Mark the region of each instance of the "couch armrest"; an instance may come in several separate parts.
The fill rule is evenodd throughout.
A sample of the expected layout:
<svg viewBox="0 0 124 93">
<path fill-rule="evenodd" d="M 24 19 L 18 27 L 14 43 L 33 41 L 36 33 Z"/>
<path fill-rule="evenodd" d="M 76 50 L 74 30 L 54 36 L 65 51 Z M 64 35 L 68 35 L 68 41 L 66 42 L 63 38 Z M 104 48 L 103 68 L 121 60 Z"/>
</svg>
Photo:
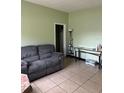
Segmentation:
<svg viewBox="0 0 124 93">
<path fill-rule="evenodd" d="M 28 63 L 26 61 L 22 60 L 21 61 L 21 73 L 26 74 L 28 74 Z"/>
<path fill-rule="evenodd" d="M 59 52 L 53 52 L 52 54 L 53 56 L 64 57 L 64 54 Z"/>
<path fill-rule="evenodd" d="M 59 58 L 59 60 L 63 60 L 64 58 L 64 54 L 60 52 L 54 52 L 53 51 L 52 56 L 55 56 Z"/>
<path fill-rule="evenodd" d="M 58 57 L 58 58 L 61 63 L 61 65 L 60 63 L 62 69 L 64 66 L 64 54 L 59 52 L 54 52 L 53 51 L 52 56 Z"/>
</svg>

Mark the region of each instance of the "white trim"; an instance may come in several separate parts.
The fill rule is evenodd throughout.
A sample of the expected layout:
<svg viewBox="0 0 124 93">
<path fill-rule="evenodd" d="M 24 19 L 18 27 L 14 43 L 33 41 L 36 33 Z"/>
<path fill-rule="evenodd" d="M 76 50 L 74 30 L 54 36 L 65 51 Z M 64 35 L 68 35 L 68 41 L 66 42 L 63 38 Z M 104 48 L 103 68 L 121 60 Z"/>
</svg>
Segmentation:
<svg viewBox="0 0 124 93">
<path fill-rule="evenodd" d="M 64 26 L 63 33 L 63 40 L 64 38 L 63 42 L 63 46 L 64 50 L 63 48 L 65 57 L 66 55 L 66 24 L 60 23 L 54 23 L 54 44 L 56 49 L 56 25 L 58 24 L 59 25 L 63 25 Z"/>
</svg>

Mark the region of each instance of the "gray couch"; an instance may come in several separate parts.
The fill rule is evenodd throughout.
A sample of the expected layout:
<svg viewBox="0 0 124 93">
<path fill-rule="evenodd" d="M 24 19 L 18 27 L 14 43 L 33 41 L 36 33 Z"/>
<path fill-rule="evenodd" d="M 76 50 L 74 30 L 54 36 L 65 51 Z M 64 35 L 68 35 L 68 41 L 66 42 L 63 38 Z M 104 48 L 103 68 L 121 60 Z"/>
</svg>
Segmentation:
<svg viewBox="0 0 124 93">
<path fill-rule="evenodd" d="M 59 70 L 63 68 L 63 63 L 64 57 L 62 53 L 56 52 L 55 53 L 54 45 L 47 44 L 45 45 L 29 46 L 21 47 L 21 73 L 24 73 L 28 75 L 30 81 L 36 80 L 37 79 L 41 77 L 49 74 Z"/>
</svg>

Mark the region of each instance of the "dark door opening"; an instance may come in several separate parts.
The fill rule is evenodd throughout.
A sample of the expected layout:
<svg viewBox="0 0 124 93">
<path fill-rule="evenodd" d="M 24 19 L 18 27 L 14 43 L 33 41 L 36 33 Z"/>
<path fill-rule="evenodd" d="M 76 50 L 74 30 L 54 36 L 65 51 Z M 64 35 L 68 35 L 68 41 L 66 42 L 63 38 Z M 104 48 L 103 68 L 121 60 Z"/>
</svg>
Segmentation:
<svg viewBox="0 0 124 93">
<path fill-rule="evenodd" d="M 64 26 L 62 25 L 57 24 L 55 25 L 56 31 L 55 29 L 56 37 L 56 52 L 60 52 L 64 53 L 63 46 L 64 45 L 63 42 L 63 31 L 64 33 L 63 29 L 64 31 Z"/>
</svg>

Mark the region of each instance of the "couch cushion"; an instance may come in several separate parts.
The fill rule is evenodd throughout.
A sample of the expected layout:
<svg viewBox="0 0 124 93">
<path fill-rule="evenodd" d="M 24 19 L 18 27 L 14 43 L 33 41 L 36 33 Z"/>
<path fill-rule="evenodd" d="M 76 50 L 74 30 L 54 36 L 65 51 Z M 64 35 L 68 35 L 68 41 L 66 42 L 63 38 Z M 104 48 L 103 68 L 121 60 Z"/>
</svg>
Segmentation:
<svg viewBox="0 0 124 93">
<path fill-rule="evenodd" d="M 21 73 L 27 74 L 28 72 L 28 63 L 26 61 L 22 60 L 21 61 Z"/>
<path fill-rule="evenodd" d="M 36 46 L 24 46 L 26 47 L 21 47 L 21 57 L 22 59 L 25 58 L 38 55 L 37 48 Z"/>
<path fill-rule="evenodd" d="M 55 65 L 57 66 L 47 68 L 46 73 L 49 74 L 57 71 L 61 69 L 60 65 Z"/>
<path fill-rule="evenodd" d="M 26 65 L 27 67 L 28 63 L 24 60 L 21 60 L 21 66 L 25 66 Z"/>
<path fill-rule="evenodd" d="M 38 48 L 40 59 L 43 59 L 51 57 L 52 53 L 53 51 L 54 53 L 55 48 L 54 50 L 54 45 L 47 44 L 45 45 L 39 45 Z"/>
<path fill-rule="evenodd" d="M 28 76 L 30 81 L 31 82 L 44 76 L 47 74 L 46 71 L 47 70 L 42 70 L 42 71 L 29 74 Z M 40 91 L 40 93 L 41 93 L 41 92 Z"/>
<path fill-rule="evenodd" d="M 32 73 L 36 73 L 41 72 L 45 70 L 46 70 L 46 62 L 43 60 L 40 60 L 32 62 L 30 66 L 29 67 L 29 74 Z"/>
<path fill-rule="evenodd" d="M 54 52 L 53 51 L 52 56 L 60 58 L 58 59 L 61 60 L 62 60 L 64 56 L 64 54 L 59 52 Z"/>
<path fill-rule="evenodd" d="M 46 63 L 47 68 L 55 66 L 55 65 L 59 65 L 60 63 L 59 59 L 58 58 L 58 57 L 53 56 L 51 57 L 50 57 L 46 59 L 43 59 L 47 62 Z"/>
<path fill-rule="evenodd" d="M 31 62 L 39 60 L 39 56 L 31 56 L 33 57 L 29 57 L 22 59 L 28 62 Z"/>
<path fill-rule="evenodd" d="M 40 45 L 38 46 L 38 50 L 40 55 L 48 53 L 51 53 L 55 51 L 54 46 L 54 45 L 47 44 L 45 45 Z"/>
<path fill-rule="evenodd" d="M 40 60 L 42 60 L 48 58 L 52 56 L 52 53 L 45 53 L 47 54 L 38 55 L 40 56 Z"/>
</svg>

